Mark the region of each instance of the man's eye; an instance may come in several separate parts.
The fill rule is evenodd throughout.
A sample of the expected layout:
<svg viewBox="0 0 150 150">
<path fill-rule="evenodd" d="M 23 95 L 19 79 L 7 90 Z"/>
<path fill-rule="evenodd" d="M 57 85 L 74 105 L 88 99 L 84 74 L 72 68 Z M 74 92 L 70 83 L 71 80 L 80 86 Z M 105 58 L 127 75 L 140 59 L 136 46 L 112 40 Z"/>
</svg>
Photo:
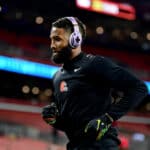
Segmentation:
<svg viewBox="0 0 150 150">
<path fill-rule="evenodd" d="M 55 41 L 61 41 L 61 39 L 60 38 L 56 38 Z"/>
</svg>

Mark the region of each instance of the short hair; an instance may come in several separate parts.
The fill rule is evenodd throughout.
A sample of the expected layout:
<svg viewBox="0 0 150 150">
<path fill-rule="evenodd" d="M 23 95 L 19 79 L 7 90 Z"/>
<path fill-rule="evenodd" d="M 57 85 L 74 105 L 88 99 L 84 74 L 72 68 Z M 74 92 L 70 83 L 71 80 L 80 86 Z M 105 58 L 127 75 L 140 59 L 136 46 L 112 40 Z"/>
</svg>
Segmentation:
<svg viewBox="0 0 150 150">
<path fill-rule="evenodd" d="M 70 31 L 71 33 L 74 32 L 74 28 L 73 25 L 70 20 L 66 17 L 63 17 L 56 20 L 56 21 L 52 23 L 52 27 L 63 28 L 67 31 Z M 82 23 L 84 22 L 80 21 L 77 17 L 74 17 L 78 24 L 80 33 L 81 33 L 82 37 L 82 39 L 85 39 L 86 35 L 86 26 Z"/>
</svg>

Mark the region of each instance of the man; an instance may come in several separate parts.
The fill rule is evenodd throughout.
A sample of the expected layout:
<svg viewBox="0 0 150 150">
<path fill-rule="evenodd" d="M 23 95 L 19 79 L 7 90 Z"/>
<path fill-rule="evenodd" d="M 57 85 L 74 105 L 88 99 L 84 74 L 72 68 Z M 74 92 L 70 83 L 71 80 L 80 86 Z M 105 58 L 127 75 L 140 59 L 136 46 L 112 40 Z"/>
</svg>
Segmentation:
<svg viewBox="0 0 150 150">
<path fill-rule="evenodd" d="M 67 145 L 67 150 L 118 150 L 119 140 L 117 137 L 117 130 L 112 124 L 141 102 L 147 94 L 147 89 L 144 83 L 128 71 L 112 62 L 107 58 L 100 56 L 96 56 L 82 52 L 81 47 L 82 42 L 85 37 L 85 26 L 77 17 L 66 17 L 56 20 L 52 25 L 50 36 L 51 42 L 50 47 L 52 51 L 52 61 L 58 64 L 62 64 L 61 69 L 57 71 L 53 78 L 54 92 L 54 101 L 49 105 L 43 108 L 42 114 L 43 120 L 55 128 L 64 131 L 69 139 L 69 143 Z M 112 93 L 119 93 L 119 98 L 114 97 L 112 102 Z"/>
</svg>

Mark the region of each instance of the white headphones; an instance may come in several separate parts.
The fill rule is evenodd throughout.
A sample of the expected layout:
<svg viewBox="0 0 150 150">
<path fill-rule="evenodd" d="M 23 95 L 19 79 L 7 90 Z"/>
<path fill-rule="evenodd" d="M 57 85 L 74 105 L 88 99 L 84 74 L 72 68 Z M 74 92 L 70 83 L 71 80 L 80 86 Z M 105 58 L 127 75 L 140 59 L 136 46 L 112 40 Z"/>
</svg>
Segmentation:
<svg viewBox="0 0 150 150">
<path fill-rule="evenodd" d="M 72 48 L 76 48 L 81 45 L 82 41 L 82 36 L 79 30 L 79 27 L 77 22 L 75 18 L 73 17 L 66 17 L 72 24 L 74 29 L 73 34 L 72 32 L 69 38 L 69 44 L 71 47 Z"/>
</svg>

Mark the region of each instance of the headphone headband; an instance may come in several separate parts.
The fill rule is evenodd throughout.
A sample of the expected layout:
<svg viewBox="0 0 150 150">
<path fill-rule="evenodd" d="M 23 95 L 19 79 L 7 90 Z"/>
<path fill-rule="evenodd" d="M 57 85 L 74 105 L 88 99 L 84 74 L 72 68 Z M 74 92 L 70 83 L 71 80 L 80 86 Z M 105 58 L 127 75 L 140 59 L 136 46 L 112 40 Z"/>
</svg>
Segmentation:
<svg viewBox="0 0 150 150">
<path fill-rule="evenodd" d="M 73 25 L 78 25 L 78 24 L 74 17 L 66 17 L 67 19 L 71 21 Z"/>
</svg>

